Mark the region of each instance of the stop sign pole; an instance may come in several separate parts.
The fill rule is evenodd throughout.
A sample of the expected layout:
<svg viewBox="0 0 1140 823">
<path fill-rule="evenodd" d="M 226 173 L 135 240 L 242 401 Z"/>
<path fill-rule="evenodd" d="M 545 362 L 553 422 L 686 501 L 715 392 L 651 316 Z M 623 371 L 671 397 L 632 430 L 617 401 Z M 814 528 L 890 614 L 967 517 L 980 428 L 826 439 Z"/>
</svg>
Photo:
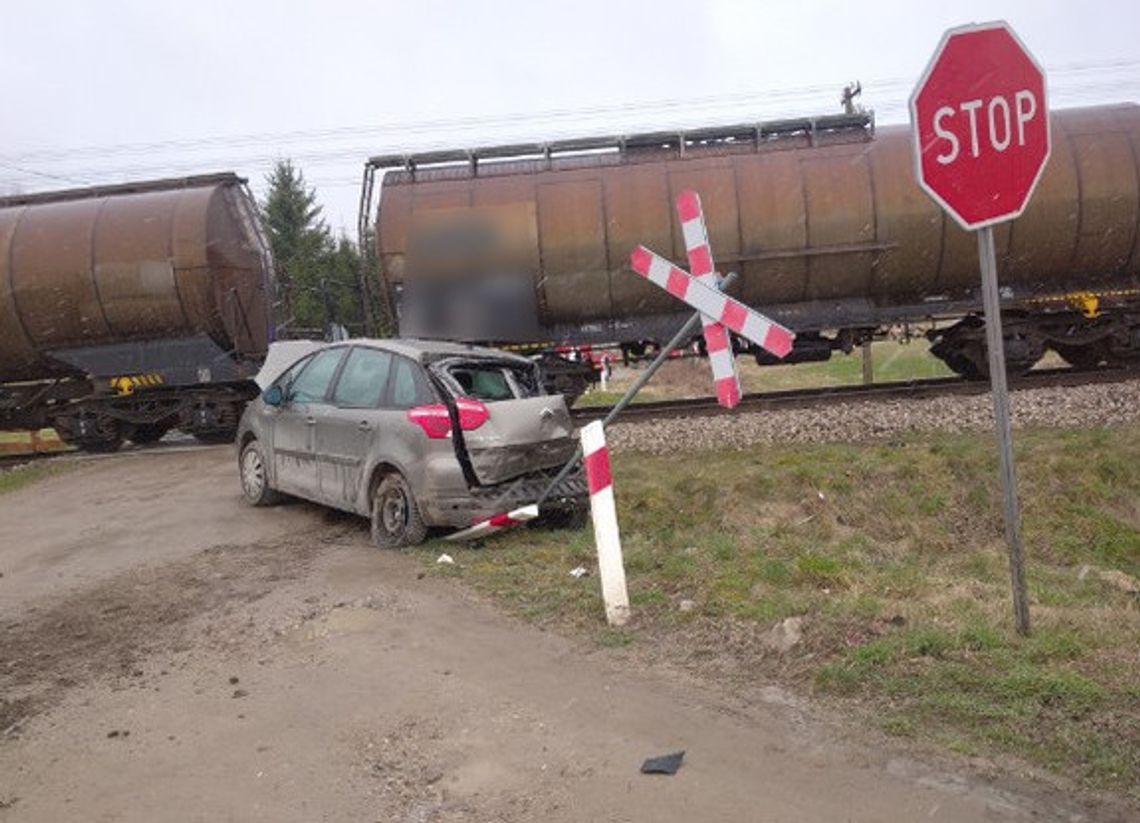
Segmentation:
<svg viewBox="0 0 1140 823">
<path fill-rule="evenodd" d="M 1044 72 L 1010 27 L 1003 21 L 957 27 L 946 32 L 909 101 L 915 148 L 916 174 L 919 185 L 964 228 L 977 234 L 988 354 L 1000 468 L 1016 631 L 1025 636 L 1030 628 L 1008 394 L 993 225 L 1016 218 L 1023 212 L 1044 169 L 1051 148 Z"/>
</svg>

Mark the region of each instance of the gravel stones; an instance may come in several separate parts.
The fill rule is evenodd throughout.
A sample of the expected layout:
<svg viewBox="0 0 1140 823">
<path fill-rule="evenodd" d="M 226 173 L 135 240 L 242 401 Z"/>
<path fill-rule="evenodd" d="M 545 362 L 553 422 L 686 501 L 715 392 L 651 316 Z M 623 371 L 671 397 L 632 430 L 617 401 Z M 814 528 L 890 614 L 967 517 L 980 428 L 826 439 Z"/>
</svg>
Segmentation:
<svg viewBox="0 0 1140 823">
<path fill-rule="evenodd" d="M 958 433 L 975 431 L 988 433 L 993 431 L 992 398 L 987 394 L 919 399 L 855 400 L 806 408 L 671 418 L 613 423 L 606 434 L 611 450 L 669 454 L 679 450 L 742 449 L 757 444 L 871 441 L 909 433 L 932 431 Z M 1010 392 L 1014 428 L 1081 428 L 1118 425 L 1140 420 L 1140 379 L 1082 386 L 1023 389 Z"/>
</svg>

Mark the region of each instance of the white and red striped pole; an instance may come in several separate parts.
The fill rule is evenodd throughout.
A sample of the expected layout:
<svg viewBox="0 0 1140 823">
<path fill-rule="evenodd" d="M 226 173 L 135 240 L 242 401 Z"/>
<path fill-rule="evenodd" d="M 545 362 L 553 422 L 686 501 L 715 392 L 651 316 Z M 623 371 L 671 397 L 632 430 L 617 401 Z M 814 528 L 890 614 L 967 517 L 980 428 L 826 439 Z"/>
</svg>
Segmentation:
<svg viewBox="0 0 1140 823">
<path fill-rule="evenodd" d="M 610 625 L 621 626 L 627 622 L 630 611 L 616 510 L 611 471 L 602 421 L 595 421 L 583 427 L 580 433 L 584 464 L 590 496 L 592 518 L 598 555 L 599 572 L 607 620 Z"/>
<path fill-rule="evenodd" d="M 447 535 L 444 539 L 450 541 L 468 540 L 480 538 L 499 531 L 537 518 L 539 512 L 536 503 L 518 508 L 507 513 L 497 514 L 491 517 L 477 522 L 472 526 L 457 532 Z"/>
<path fill-rule="evenodd" d="M 699 281 L 716 289 L 717 282 L 711 250 L 699 195 L 695 191 L 685 190 L 677 196 L 676 205 L 689 262 L 690 274 Z M 738 405 L 741 398 L 741 387 L 730 338 L 726 329 L 713 316 L 702 314 L 703 333 L 719 404 L 730 409 Z"/>
</svg>

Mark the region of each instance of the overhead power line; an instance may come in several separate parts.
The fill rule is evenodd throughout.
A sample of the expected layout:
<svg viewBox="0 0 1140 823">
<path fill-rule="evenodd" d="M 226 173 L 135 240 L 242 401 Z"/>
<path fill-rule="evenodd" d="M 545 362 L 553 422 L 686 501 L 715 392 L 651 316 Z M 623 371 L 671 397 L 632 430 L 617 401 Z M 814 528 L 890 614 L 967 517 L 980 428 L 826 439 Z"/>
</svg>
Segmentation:
<svg viewBox="0 0 1140 823">
<path fill-rule="evenodd" d="M 409 144 L 380 145 L 373 143 L 323 148 L 305 148 L 295 152 L 266 151 L 263 145 L 203 156 L 187 156 L 130 164 L 89 162 L 84 164 L 84 173 L 128 179 L 152 176 L 178 175 L 200 171 L 206 168 L 234 168 L 248 173 L 287 156 L 305 169 L 362 164 L 368 156 L 389 151 L 397 152 L 409 149 Z M 533 142 L 602 131 L 621 131 L 628 124 L 594 123 L 582 118 L 575 121 L 572 129 L 548 129 L 538 135 L 501 134 L 497 135 L 480 134 L 478 139 L 468 136 L 415 141 L 414 148 L 421 151 L 497 142 Z M 1107 83 L 1096 81 L 1053 90 L 1051 97 L 1066 106 L 1097 102 L 1110 94 L 1115 97 L 1140 96 L 1140 78 L 1124 83 Z M 691 108 L 684 116 L 673 117 L 665 128 L 685 128 L 707 124 L 711 117 L 723 121 L 746 118 L 728 108 Z M 877 99 L 875 109 L 879 122 L 883 125 L 905 121 L 907 117 L 906 98 L 896 95 Z M 28 171 L 29 174 L 80 183 L 63 163 L 63 170 L 54 175 Z M 780 113 L 769 112 L 767 118 L 805 110 L 801 107 L 789 106 Z M 657 127 L 642 120 L 634 128 L 648 130 Z"/>
<path fill-rule="evenodd" d="M 211 136 L 189 139 L 84 146 L 72 148 L 37 149 L 0 155 L 7 162 L 47 161 L 170 152 L 191 152 L 219 148 L 232 149 L 250 146 L 264 147 L 268 143 L 279 145 L 325 140 L 409 138 L 426 133 L 451 132 L 477 128 L 493 130 L 522 123 L 532 126 L 560 121 L 661 113 L 684 109 L 747 105 L 754 103 L 769 105 L 826 95 L 838 95 L 839 86 L 835 84 L 818 85 L 762 90 L 688 98 L 666 98 L 638 103 L 616 104 L 456 118 L 440 118 L 376 126 L 351 126 L 323 129 L 310 129 Z M 1062 77 L 1091 73 L 1140 72 L 1140 59 L 1115 59 L 1105 61 L 1068 64 L 1050 69 L 1049 74 L 1052 84 Z M 915 78 L 894 77 L 864 82 L 864 87 L 882 94 L 911 89 Z"/>
<path fill-rule="evenodd" d="M 48 179 L 80 185 L 88 185 L 87 181 L 73 177 L 50 173 L 1 162 L 0 167 L 25 175 L 39 178 Z"/>
<path fill-rule="evenodd" d="M 200 173 L 207 170 L 233 169 L 254 179 L 281 157 L 291 157 L 301 168 L 318 170 L 308 181 L 319 189 L 339 189 L 360 185 L 356 174 L 366 158 L 379 153 L 429 150 L 500 143 L 531 142 L 662 128 L 687 128 L 714 123 L 740 122 L 811 113 L 838 105 L 838 86 L 828 84 L 765 92 L 760 91 L 641 103 L 494 116 L 427 120 L 383 127 L 352 127 L 284 132 L 286 142 L 295 141 L 291 149 L 270 142 L 273 133 L 158 143 L 134 143 L 74 150 L 43 150 L 39 160 L 15 160 L 26 155 L 0 156 L 0 185 L 34 187 L 49 179 L 75 186 Z M 1140 58 L 1067 65 L 1050 71 L 1052 101 L 1060 107 L 1140 99 Z M 890 78 L 863 82 L 865 101 L 871 104 L 881 125 L 907 121 L 907 100 L 914 78 Z M 36 167 L 51 162 L 51 172 Z M 76 151 L 89 151 L 89 156 L 78 156 Z M 337 134 L 337 140 L 318 137 Z"/>
</svg>

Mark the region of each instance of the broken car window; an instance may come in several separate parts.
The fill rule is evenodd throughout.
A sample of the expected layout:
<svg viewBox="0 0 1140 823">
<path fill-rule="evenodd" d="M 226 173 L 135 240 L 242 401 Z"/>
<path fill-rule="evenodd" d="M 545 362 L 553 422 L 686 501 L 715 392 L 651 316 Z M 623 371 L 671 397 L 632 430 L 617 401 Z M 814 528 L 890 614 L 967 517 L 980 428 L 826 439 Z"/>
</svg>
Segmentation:
<svg viewBox="0 0 1140 823">
<path fill-rule="evenodd" d="M 516 382 L 509 375 L 512 370 L 500 364 L 472 364 L 451 367 L 448 371 L 465 396 L 485 401 L 496 401 L 512 399 L 524 395 L 521 391 L 516 393 Z"/>
</svg>

